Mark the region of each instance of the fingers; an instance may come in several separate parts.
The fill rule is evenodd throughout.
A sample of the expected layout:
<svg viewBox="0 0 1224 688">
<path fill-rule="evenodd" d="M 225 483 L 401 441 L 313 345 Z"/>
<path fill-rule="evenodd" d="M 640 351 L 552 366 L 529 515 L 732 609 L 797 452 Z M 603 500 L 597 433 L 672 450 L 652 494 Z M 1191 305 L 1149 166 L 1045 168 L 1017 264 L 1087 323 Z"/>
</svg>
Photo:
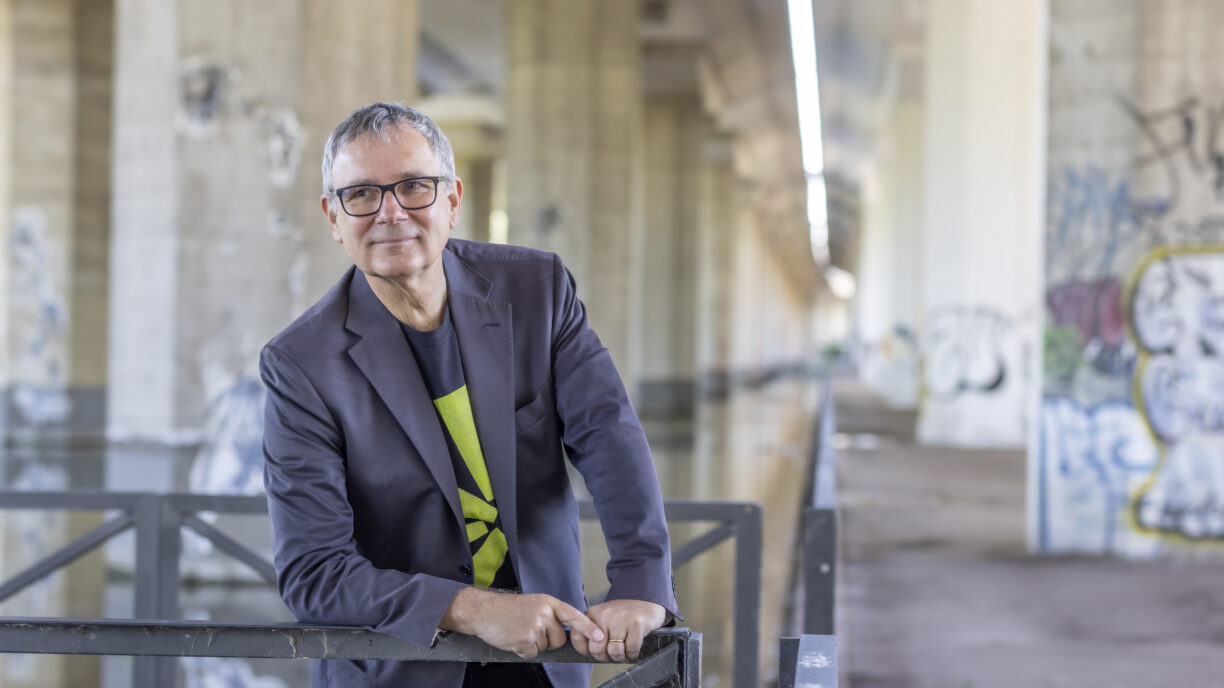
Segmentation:
<svg viewBox="0 0 1224 688">
<path fill-rule="evenodd" d="M 539 654 L 539 647 L 537 643 L 534 642 L 530 643 L 525 643 L 521 645 L 516 649 L 512 650 L 518 657 L 525 659 L 531 659 L 535 657 Z"/>
<path fill-rule="evenodd" d="M 626 663 L 628 660 L 627 653 L 628 635 L 630 635 L 628 629 L 611 626 L 608 630 L 609 640 L 607 644 L 607 653 L 611 661 L 618 663 Z M 640 637 L 637 642 L 639 651 L 641 642 Z"/>
<path fill-rule="evenodd" d="M 625 649 L 625 656 L 630 661 L 636 661 L 640 655 L 644 637 L 645 635 L 639 627 L 630 631 L 626 636 Z"/>
<path fill-rule="evenodd" d="M 589 648 L 589 642 L 586 636 L 581 633 L 571 633 L 569 637 L 572 644 L 575 650 L 584 655 L 590 656 L 591 652 Z"/>
<path fill-rule="evenodd" d="M 553 606 L 554 615 L 560 623 L 568 625 L 572 631 L 577 631 L 593 642 L 600 642 L 606 640 L 604 632 L 597 623 L 575 608 L 563 601 L 554 599 Z"/>
<path fill-rule="evenodd" d="M 555 649 L 564 646 L 568 637 L 562 624 L 554 619 L 552 622 L 546 624 L 544 631 L 544 639 L 546 643 L 546 649 Z M 581 637 L 580 633 L 574 635 Z"/>
</svg>

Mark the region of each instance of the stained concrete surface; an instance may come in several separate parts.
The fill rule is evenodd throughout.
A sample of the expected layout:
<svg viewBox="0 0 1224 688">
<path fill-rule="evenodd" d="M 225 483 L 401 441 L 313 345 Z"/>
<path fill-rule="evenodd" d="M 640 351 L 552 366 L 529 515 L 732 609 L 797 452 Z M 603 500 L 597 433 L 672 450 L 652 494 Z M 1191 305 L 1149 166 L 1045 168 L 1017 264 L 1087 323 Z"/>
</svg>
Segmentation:
<svg viewBox="0 0 1224 688">
<path fill-rule="evenodd" d="M 862 387 L 849 383 L 838 384 L 839 430 L 883 430 L 883 436 L 842 435 L 838 455 L 843 547 L 838 599 L 842 685 L 857 688 L 985 688 L 1036 687 L 1125 688 L 1145 686 L 1224 686 L 1224 561 L 1132 562 L 1108 559 L 1029 556 L 1025 549 L 1025 452 L 913 446 L 907 438 L 904 415 L 891 410 L 892 423 L 860 418 L 880 405 Z"/>
</svg>

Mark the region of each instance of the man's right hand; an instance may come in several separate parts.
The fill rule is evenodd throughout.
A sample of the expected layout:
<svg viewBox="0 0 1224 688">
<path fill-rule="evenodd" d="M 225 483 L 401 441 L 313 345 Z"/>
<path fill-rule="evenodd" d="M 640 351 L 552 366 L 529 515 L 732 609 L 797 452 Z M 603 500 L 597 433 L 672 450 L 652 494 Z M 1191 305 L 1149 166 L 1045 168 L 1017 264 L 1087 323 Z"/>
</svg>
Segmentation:
<svg viewBox="0 0 1224 688">
<path fill-rule="evenodd" d="M 523 659 L 532 659 L 542 651 L 559 648 L 568 640 L 564 626 L 569 626 L 572 632 L 582 634 L 589 641 L 602 642 L 605 635 L 598 625 L 581 612 L 561 600 L 545 594 L 519 594 L 495 592 L 472 587 L 460 589 L 441 619 L 440 628 L 477 636 L 490 645 L 514 653 Z"/>
</svg>

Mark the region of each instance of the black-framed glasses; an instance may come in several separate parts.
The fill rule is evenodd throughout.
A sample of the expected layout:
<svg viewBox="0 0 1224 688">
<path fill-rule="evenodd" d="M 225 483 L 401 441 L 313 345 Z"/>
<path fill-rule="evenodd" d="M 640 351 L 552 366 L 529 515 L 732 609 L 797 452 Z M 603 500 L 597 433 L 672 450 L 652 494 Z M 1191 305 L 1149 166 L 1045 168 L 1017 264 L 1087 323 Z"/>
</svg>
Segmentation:
<svg viewBox="0 0 1224 688">
<path fill-rule="evenodd" d="M 450 179 L 445 176 L 433 176 L 431 177 L 414 177 L 383 185 L 375 184 L 361 184 L 336 189 L 335 194 L 338 198 L 342 207 L 348 215 L 358 217 L 372 215 L 379 212 L 386 192 L 390 191 L 402 208 L 406 210 L 414 210 L 426 208 L 435 203 L 439 184 Z"/>
</svg>

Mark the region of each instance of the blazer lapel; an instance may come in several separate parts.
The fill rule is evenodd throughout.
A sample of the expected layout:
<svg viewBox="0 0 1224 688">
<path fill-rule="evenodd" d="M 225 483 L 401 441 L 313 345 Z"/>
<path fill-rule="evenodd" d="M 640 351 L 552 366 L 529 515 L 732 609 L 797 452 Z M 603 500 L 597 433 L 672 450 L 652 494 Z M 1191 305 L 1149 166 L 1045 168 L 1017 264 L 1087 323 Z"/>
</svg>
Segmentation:
<svg viewBox="0 0 1224 688">
<path fill-rule="evenodd" d="M 521 572 L 518 560 L 516 473 L 516 438 L 514 424 L 514 402 L 512 310 L 510 304 L 486 300 L 493 284 L 459 259 L 449 248 L 443 253 L 452 319 L 458 337 L 464 372 L 477 431 L 515 571 Z"/>
<path fill-rule="evenodd" d="M 347 328 L 362 337 L 349 351 L 350 356 L 380 396 L 420 455 L 447 501 L 462 532 L 464 524 L 453 467 L 442 429 L 413 353 L 397 321 L 372 292 L 363 273 L 354 269 L 351 282 Z M 387 457 L 395 461 L 399 457 Z"/>
</svg>

